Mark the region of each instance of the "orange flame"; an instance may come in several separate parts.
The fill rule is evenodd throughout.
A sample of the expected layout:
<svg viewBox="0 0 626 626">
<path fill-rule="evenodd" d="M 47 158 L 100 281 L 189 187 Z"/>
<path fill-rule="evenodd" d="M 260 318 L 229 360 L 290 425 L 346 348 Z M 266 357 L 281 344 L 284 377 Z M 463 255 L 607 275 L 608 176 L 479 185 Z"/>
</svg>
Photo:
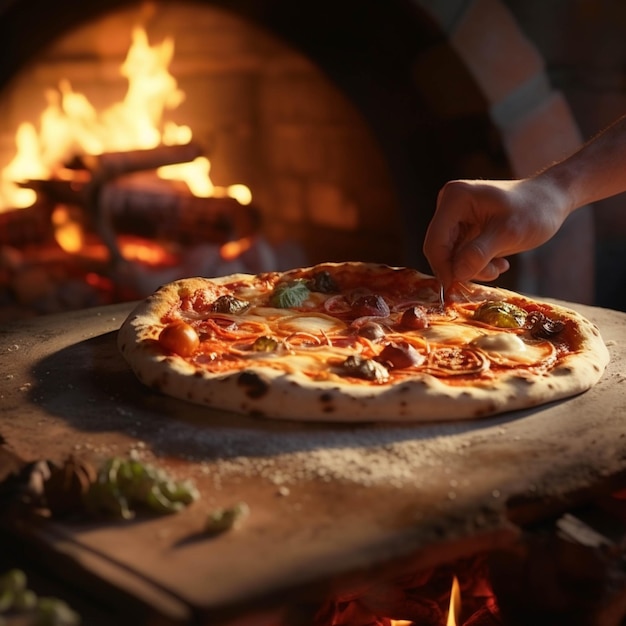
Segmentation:
<svg viewBox="0 0 626 626">
<path fill-rule="evenodd" d="M 245 237 L 237 240 L 227 242 L 220 247 L 220 255 L 224 260 L 229 261 L 233 260 L 237 258 L 251 247 L 253 242 L 253 237 Z"/>
<path fill-rule="evenodd" d="M 457 626 L 461 610 L 461 597 L 460 588 L 457 577 L 454 575 L 452 583 L 449 607 L 446 626 Z"/>
<path fill-rule="evenodd" d="M 72 157 L 78 154 L 97 155 L 107 151 L 123 151 L 154 148 L 160 144 L 183 145 L 190 142 L 192 135 L 190 127 L 163 120 L 164 113 L 179 106 L 186 96 L 168 69 L 174 53 L 173 38 L 165 38 L 160 44 L 150 45 L 145 29 L 137 25 L 132 32 L 132 43 L 119 72 L 129 81 L 125 98 L 99 113 L 84 94 L 73 91 L 69 80 L 61 80 L 57 89 L 49 89 L 46 94 L 47 106 L 39 118 L 39 128 L 33 122 L 22 122 L 16 132 L 16 153 L 13 159 L 0 173 L 0 210 L 28 207 L 36 201 L 36 193 L 31 189 L 20 188 L 16 183 L 24 180 L 50 178 Z M 250 190 L 242 184 L 229 187 L 215 187 L 209 178 L 210 162 L 202 156 L 194 162 L 159 168 L 158 175 L 185 181 L 193 194 L 203 197 L 218 195 L 233 197 L 243 204 L 251 202 Z"/>
<path fill-rule="evenodd" d="M 76 253 L 83 247 L 84 241 L 83 231 L 81 226 L 71 215 L 67 207 L 63 205 L 58 205 L 53 212 L 51 217 L 56 241 L 63 250 L 69 253 Z"/>
</svg>

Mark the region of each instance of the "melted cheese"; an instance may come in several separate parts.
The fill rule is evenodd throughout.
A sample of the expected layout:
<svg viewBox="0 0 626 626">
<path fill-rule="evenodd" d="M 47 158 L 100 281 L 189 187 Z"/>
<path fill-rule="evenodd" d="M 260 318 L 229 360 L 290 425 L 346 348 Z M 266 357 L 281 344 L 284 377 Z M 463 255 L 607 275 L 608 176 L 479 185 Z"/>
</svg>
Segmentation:
<svg viewBox="0 0 626 626">
<path fill-rule="evenodd" d="M 420 334 L 431 343 L 437 343 L 447 345 L 454 345 L 458 346 L 467 344 L 471 342 L 482 335 L 481 331 L 475 327 L 458 324 L 449 324 L 445 323 L 440 325 L 435 324 L 425 329 L 420 331 Z"/>
<path fill-rule="evenodd" d="M 278 321 L 278 325 L 283 331 L 300 332 L 304 332 L 317 335 L 323 332 L 328 333 L 338 331 L 346 326 L 339 320 L 334 319 L 329 316 L 317 315 L 297 315 L 291 317 L 285 318 Z"/>
<path fill-rule="evenodd" d="M 526 345 L 517 335 L 506 333 L 496 333 L 498 334 L 484 335 L 473 340 L 472 344 L 487 352 L 509 356 L 518 355 L 526 351 Z"/>
<path fill-rule="evenodd" d="M 510 333 L 496 333 L 481 336 L 473 340 L 471 345 L 482 350 L 488 354 L 490 358 L 497 362 L 513 362 L 525 365 L 530 365 L 549 361 L 553 358 L 555 351 L 554 347 L 548 341 L 535 344 L 530 344 L 526 343 L 517 335 Z"/>
</svg>

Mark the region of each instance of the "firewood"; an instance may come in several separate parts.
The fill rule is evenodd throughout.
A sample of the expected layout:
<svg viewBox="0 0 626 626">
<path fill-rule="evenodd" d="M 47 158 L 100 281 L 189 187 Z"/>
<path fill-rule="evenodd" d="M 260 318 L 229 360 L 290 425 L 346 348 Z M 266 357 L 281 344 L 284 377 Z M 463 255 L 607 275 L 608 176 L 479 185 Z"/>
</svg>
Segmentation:
<svg viewBox="0 0 626 626">
<path fill-rule="evenodd" d="M 607 525 L 604 511 L 595 508 L 592 523 L 585 520 L 581 513 L 563 515 L 551 524 L 526 530 L 519 544 L 490 554 L 493 587 L 504 623 L 512 626 L 568 624 L 568 626 L 620 626 L 626 610 L 626 569 L 623 562 L 623 538 L 626 534 L 622 524 L 617 539 L 606 534 Z"/>
<path fill-rule="evenodd" d="M 0 246 L 24 247 L 30 244 L 36 244 L 53 239 L 53 230 L 51 220 L 51 206 L 43 204 L 37 204 L 30 207 L 0 212 Z"/>
<path fill-rule="evenodd" d="M 96 156 L 91 155 L 83 156 L 81 159 L 86 168 L 91 171 L 94 177 L 101 181 L 112 179 L 128 173 L 151 170 L 167 165 L 190 162 L 203 154 L 203 150 L 195 143 L 171 146 L 163 145 L 148 149 L 104 153 Z"/>
<path fill-rule="evenodd" d="M 111 230 L 119 234 L 132 234 L 150 238 L 175 241 L 185 245 L 202 242 L 222 244 L 233 235 L 235 221 L 239 220 L 241 212 L 249 210 L 233 198 L 225 197 L 198 198 L 191 193 L 185 184 L 177 181 L 167 181 L 152 177 L 134 175 L 121 177 L 102 186 L 98 199 L 98 219 L 109 221 Z"/>
</svg>

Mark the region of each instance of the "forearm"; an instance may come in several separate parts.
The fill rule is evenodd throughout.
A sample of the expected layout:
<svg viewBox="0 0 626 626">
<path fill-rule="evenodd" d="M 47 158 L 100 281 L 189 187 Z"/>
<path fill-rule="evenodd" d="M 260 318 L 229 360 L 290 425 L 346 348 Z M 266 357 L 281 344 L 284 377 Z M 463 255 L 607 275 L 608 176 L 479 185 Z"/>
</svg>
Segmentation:
<svg viewBox="0 0 626 626">
<path fill-rule="evenodd" d="M 579 207 L 626 191 L 626 116 L 624 116 L 585 144 L 582 148 L 564 160 L 549 167 L 532 178 L 552 193 L 557 194 L 567 215 Z"/>
</svg>

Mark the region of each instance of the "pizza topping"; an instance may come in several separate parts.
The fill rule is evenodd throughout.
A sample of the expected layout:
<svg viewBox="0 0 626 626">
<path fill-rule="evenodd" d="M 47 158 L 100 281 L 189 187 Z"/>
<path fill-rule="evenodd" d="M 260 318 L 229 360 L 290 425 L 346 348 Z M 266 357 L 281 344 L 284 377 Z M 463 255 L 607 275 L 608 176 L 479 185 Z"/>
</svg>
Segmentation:
<svg viewBox="0 0 626 626">
<path fill-rule="evenodd" d="M 506 333 L 498 333 L 490 335 L 483 335 L 472 341 L 472 345 L 489 352 L 504 354 L 514 354 L 526 351 L 526 345 L 517 335 Z"/>
<path fill-rule="evenodd" d="M 269 301 L 272 306 L 280 308 L 292 308 L 300 306 L 310 296 L 310 291 L 305 280 L 301 279 L 294 280 L 278 284 L 271 295 Z"/>
<path fill-rule="evenodd" d="M 374 341 L 378 340 L 382 338 L 386 335 L 385 331 L 382 325 L 376 322 L 371 320 L 367 320 L 363 325 L 357 325 L 357 333 L 358 335 Z"/>
<path fill-rule="evenodd" d="M 250 303 L 244 300 L 241 300 L 229 294 L 218 297 L 211 306 L 211 311 L 219 313 L 238 314 L 242 313 L 250 307 Z"/>
<path fill-rule="evenodd" d="M 433 323 L 427 328 L 421 331 L 420 334 L 425 340 L 432 344 L 453 345 L 461 345 L 468 344 L 474 339 L 482 335 L 483 331 L 476 326 L 461 324 L 452 325 L 443 322 Z"/>
<path fill-rule="evenodd" d="M 466 348 L 456 347 L 443 347 L 432 351 L 429 355 L 428 364 L 428 371 L 439 376 L 455 376 L 481 373 L 489 368 L 489 362 L 486 356 L 478 351 Z"/>
<path fill-rule="evenodd" d="M 425 362 L 426 357 L 415 349 L 411 344 L 405 341 L 388 343 L 377 357 L 377 361 L 392 369 L 402 369 L 414 366 L 418 366 Z"/>
<path fill-rule="evenodd" d="M 356 317 L 388 317 L 390 313 L 390 309 L 386 301 L 382 296 L 373 294 L 357 297 L 352 304 L 352 314 Z"/>
<path fill-rule="evenodd" d="M 350 376 L 380 383 L 386 382 L 389 378 L 389 373 L 386 367 L 380 363 L 371 359 L 366 358 L 360 355 L 351 355 L 342 363 L 342 369 L 344 374 Z"/>
<path fill-rule="evenodd" d="M 548 341 L 532 341 L 528 343 L 515 334 L 507 333 L 498 333 L 490 335 L 485 335 L 474 340 L 471 345 L 487 353 L 490 360 L 499 365 L 511 367 L 518 365 L 535 365 L 550 366 L 556 357 L 556 347 Z"/>
<path fill-rule="evenodd" d="M 181 294 L 181 310 L 189 314 L 198 313 L 205 313 L 210 312 L 218 294 L 216 289 L 204 288 L 206 289 L 198 289 L 191 293 Z"/>
<path fill-rule="evenodd" d="M 526 326 L 529 330 L 531 335 L 535 338 L 550 338 L 560 333 L 565 327 L 565 323 L 561 320 L 554 320 L 547 317 L 546 315 L 539 311 L 534 311 L 529 314 L 526 322 Z"/>
<path fill-rule="evenodd" d="M 479 306 L 474 313 L 473 318 L 478 321 L 501 328 L 522 328 L 525 323 L 527 315 L 526 311 L 511 303 L 504 301 L 487 301 Z"/>
<path fill-rule="evenodd" d="M 297 315 L 282 317 L 276 321 L 276 327 L 280 330 L 291 333 L 294 332 L 323 333 L 336 332 L 345 328 L 345 324 L 341 320 L 322 314 L 295 314 Z"/>
<path fill-rule="evenodd" d="M 159 343 L 166 351 L 175 353 L 182 357 L 192 356 L 199 347 L 200 343 L 199 335 L 191 325 L 183 321 L 179 320 L 165 326 L 160 333 L 158 339 Z"/>
<path fill-rule="evenodd" d="M 339 288 L 332 276 L 328 271 L 321 271 L 313 274 L 313 278 L 309 281 L 308 286 L 311 291 L 323 293 L 327 294 L 331 294 L 339 292 Z"/>
<path fill-rule="evenodd" d="M 420 330 L 428 327 L 429 323 L 425 307 L 419 306 L 411 306 L 403 312 L 400 320 L 400 324 L 403 328 Z"/>
<path fill-rule="evenodd" d="M 273 352 L 277 350 L 279 344 L 277 340 L 271 337 L 267 336 L 261 336 L 254 341 L 252 345 L 252 350 L 255 352 L 262 352 L 266 353 Z"/>
<path fill-rule="evenodd" d="M 429 419 L 482 416 L 503 409 L 536 404 L 546 398 L 559 397 L 563 389 L 579 390 L 581 377 L 600 374 L 608 356 L 597 330 L 569 311 L 504 290 L 475 285 L 454 285 L 446 292 L 442 308 L 439 280 L 412 270 L 360 263 L 326 264 L 289 271 L 177 281 L 159 290 L 121 328 L 117 344 L 145 383 L 171 395 L 221 409 L 291 419 Z M 580 362 L 582 376 L 574 375 Z M 328 396 L 332 402 L 317 399 Z"/>
<path fill-rule="evenodd" d="M 230 507 L 224 508 L 217 508 L 210 513 L 205 524 L 205 532 L 211 535 L 216 535 L 235 528 L 250 514 L 250 508 L 246 502 L 242 501 Z"/>
</svg>

